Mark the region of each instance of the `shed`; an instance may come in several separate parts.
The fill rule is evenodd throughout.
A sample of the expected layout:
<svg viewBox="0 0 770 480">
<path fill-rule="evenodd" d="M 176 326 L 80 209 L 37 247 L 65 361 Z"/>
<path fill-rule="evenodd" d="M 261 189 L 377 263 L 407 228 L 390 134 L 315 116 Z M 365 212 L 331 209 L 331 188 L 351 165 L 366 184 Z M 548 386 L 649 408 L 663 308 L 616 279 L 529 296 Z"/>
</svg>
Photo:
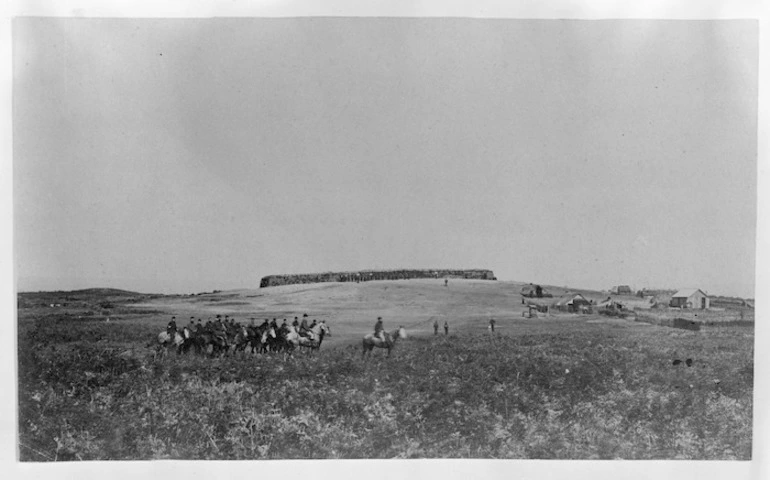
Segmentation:
<svg viewBox="0 0 770 480">
<path fill-rule="evenodd" d="M 562 296 L 555 302 L 554 306 L 559 310 L 575 313 L 580 312 L 582 307 L 588 307 L 592 304 L 583 295 L 578 293 L 579 294 L 570 294 Z"/>
<path fill-rule="evenodd" d="M 621 295 L 632 295 L 633 293 L 632 289 L 627 285 L 619 285 L 614 289 L 616 294 Z"/>
<path fill-rule="evenodd" d="M 685 289 L 677 292 L 673 295 L 669 304 L 671 307 L 678 308 L 709 309 L 710 305 L 709 296 L 699 289 Z"/>
</svg>

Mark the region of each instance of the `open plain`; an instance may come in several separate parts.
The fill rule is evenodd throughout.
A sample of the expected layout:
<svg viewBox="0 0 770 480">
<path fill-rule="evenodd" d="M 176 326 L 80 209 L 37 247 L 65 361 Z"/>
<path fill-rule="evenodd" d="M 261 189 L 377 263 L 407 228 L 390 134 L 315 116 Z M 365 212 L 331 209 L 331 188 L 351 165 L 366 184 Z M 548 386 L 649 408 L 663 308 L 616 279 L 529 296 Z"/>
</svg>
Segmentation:
<svg viewBox="0 0 770 480">
<path fill-rule="evenodd" d="M 20 457 L 27 461 L 136 459 L 396 458 L 701 459 L 751 459 L 754 324 L 708 325 L 695 332 L 637 321 L 632 313 L 624 318 L 592 314 L 553 313 L 524 319 L 520 282 L 451 279 L 445 287 L 443 280 L 408 280 L 294 285 L 190 295 L 151 295 L 113 290 L 19 293 L 18 328 Z M 227 315 L 242 323 L 299 318 L 306 312 L 310 319 L 325 320 L 332 330 L 318 351 L 262 354 L 230 353 L 218 359 L 191 353 L 157 355 L 157 338 L 173 314 L 181 327 L 189 321 Z M 388 332 L 402 325 L 407 333 L 387 359 L 385 350 L 376 349 L 371 358 L 361 359 L 361 338 L 371 331 L 377 317 L 382 315 Z M 599 302 L 607 293 L 571 289 Z M 434 335 L 432 324 L 449 324 L 449 333 Z M 490 318 L 496 319 L 495 332 L 488 330 Z M 567 289 L 547 287 L 557 295 Z"/>
</svg>

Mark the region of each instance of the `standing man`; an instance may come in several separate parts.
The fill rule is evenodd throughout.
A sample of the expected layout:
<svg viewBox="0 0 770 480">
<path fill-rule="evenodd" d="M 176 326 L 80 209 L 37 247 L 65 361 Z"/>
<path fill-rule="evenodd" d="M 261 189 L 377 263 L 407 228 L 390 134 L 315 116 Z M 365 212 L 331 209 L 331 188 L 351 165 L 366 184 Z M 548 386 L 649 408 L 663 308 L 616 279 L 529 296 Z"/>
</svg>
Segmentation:
<svg viewBox="0 0 770 480">
<path fill-rule="evenodd" d="M 495 330 L 495 323 L 496 323 L 494 318 L 491 318 L 489 322 L 490 329 L 493 333 Z"/>
<path fill-rule="evenodd" d="M 383 324 L 382 317 L 378 317 L 376 323 L 374 327 L 374 335 L 375 337 L 381 339 L 379 340 L 385 341 Z"/>
<path fill-rule="evenodd" d="M 437 335 L 439 328 L 439 324 L 437 320 L 434 320 L 433 327 L 434 331 L 434 335 Z"/>
<path fill-rule="evenodd" d="M 448 335 L 449 327 L 449 326 L 446 320 L 443 327 L 444 327 L 445 335 Z"/>
<path fill-rule="evenodd" d="M 444 283 L 445 283 L 445 287 L 449 286 L 448 285 L 448 279 L 445 278 Z"/>
</svg>

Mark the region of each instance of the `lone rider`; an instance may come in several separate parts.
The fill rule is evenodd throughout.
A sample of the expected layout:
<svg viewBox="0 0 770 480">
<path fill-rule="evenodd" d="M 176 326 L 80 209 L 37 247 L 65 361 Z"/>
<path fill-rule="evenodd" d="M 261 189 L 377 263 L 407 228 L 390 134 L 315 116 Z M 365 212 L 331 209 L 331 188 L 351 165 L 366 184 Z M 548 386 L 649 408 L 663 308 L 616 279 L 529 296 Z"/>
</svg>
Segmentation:
<svg viewBox="0 0 770 480">
<path fill-rule="evenodd" d="M 379 340 L 385 341 L 383 324 L 382 317 L 378 317 L 376 323 L 374 327 L 374 335 L 375 337 L 381 339 Z"/>
</svg>

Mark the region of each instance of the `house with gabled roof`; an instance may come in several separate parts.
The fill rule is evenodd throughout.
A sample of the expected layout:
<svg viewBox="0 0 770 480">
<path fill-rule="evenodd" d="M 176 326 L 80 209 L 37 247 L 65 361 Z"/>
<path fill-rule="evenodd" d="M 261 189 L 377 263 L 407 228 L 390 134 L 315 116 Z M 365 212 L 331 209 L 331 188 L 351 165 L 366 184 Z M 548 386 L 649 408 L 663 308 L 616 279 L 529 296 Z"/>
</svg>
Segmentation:
<svg viewBox="0 0 770 480">
<path fill-rule="evenodd" d="M 558 310 L 573 313 L 577 313 L 583 310 L 583 307 L 590 307 L 591 302 L 581 294 L 577 293 L 563 295 L 558 298 L 554 304 L 554 307 Z"/>
<path fill-rule="evenodd" d="M 678 308 L 707 309 L 710 307 L 710 303 L 708 295 L 699 289 L 684 289 L 678 291 L 673 295 L 669 304 L 671 307 Z"/>
</svg>

